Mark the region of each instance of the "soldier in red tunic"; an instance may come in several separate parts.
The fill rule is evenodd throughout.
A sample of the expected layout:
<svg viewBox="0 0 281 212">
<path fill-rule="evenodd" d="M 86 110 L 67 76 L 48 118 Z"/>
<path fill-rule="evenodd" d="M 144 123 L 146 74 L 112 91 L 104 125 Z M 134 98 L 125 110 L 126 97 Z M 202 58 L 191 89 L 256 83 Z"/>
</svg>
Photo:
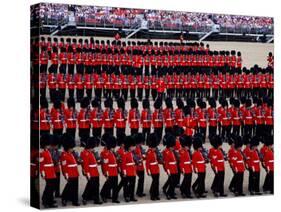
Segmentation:
<svg viewBox="0 0 281 212">
<path fill-rule="evenodd" d="M 87 97 L 83 98 L 80 104 L 80 111 L 79 111 L 77 119 L 78 119 L 79 134 L 81 146 L 83 146 L 88 138 L 89 138 L 90 134 L 90 116 L 89 101 Z"/>
<path fill-rule="evenodd" d="M 96 98 L 91 102 L 92 108 L 92 109 L 90 113 L 90 120 L 92 127 L 92 133 L 94 137 L 102 138 L 101 137 L 103 121 L 103 112 L 101 108 L 100 100 Z"/>
<path fill-rule="evenodd" d="M 154 111 L 152 115 L 152 122 L 154 130 L 154 132 L 159 140 L 160 143 L 162 139 L 163 127 L 163 117 L 162 104 L 162 100 L 158 99 L 154 102 Z"/>
<path fill-rule="evenodd" d="M 243 192 L 243 185 L 245 166 L 244 161 L 243 154 L 241 150 L 243 143 L 242 139 L 238 139 L 242 137 L 237 137 L 234 142 L 234 149 L 231 155 L 229 153 L 229 162 L 230 160 L 234 171 L 234 176 L 235 180 L 233 192 L 234 192 L 235 196 L 245 196 L 245 194 Z"/>
<path fill-rule="evenodd" d="M 259 145 L 259 138 L 256 136 L 254 136 L 251 140 L 250 145 L 250 149 L 248 163 L 248 168 L 252 173 L 250 177 L 253 179 L 249 179 L 249 183 L 251 183 L 252 184 L 248 186 L 251 188 L 250 193 L 252 195 L 261 195 L 260 190 L 260 156 L 259 152 L 257 148 Z"/>
<path fill-rule="evenodd" d="M 105 134 L 103 137 L 103 142 L 105 143 L 106 147 L 101 153 L 102 169 L 103 173 L 106 178 L 106 180 L 101 190 L 100 194 L 103 201 L 103 202 L 107 202 L 107 200 L 112 189 L 112 202 L 115 203 L 121 203 L 118 199 L 118 188 L 117 190 L 118 184 L 118 168 L 117 159 L 114 152 L 114 148 L 116 147 L 116 138 L 111 134 Z"/>
<path fill-rule="evenodd" d="M 216 100 L 214 98 L 210 98 L 209 100 L 209 104 L 210 106 L 207 111 L 208 118 L 209 132 L 209 137 L 211 137 L 217 134 L 218 117 L 217 109 L 216 106 L 217 106 L 216 104 Z"/>
<path fill-rule="evenodd" d="M 136 141 L 136 147 L 134 151 L 134 156 L 136 164 L 136 169 L 138 178 L 136 195 L 140 197 L 144 197 L 145 196 L 144 189 L 144 179 L 145 175 L 144 168 L 144 161 L 146 156 L 146 152 L 143 146 L 144 141 L 144 137 L 142 133 L 139 133 L 134 136 L 134 140 Z"/>
<path fill-rule="evenodd" d="M 81 158 L 83 174 L 86 178 L 87 179 L 87 183 L 84 191 L 82 195 L 83 200 L 83 204 L 86 205 L 88 200 L 93 200 L 95 205 L 96 204 L 102 204 L 99 197 L 99 185 L 100 187 L 99 178 L 99 170 L 98 172 L 99 158 L 95 155 L 94 148 L 96 148 L 99 144 L 99 138 L 95 137 L 90 137 L 87 141 L 84 150 L 82 151 L 80 156 Z"/>
<path fill-rule="evenodd" d="M 206 168 L 206 164 L 204 157 L 202 153 L 202 140 L 200 137 L 196 136 L 195 136 L 193 141 L 193 145 L 194 151 L 192 155 L 192 161 L 194 172 L 198 175 L 196 180 L 192 186 L 193 191 L 195 194 L 197 198 L 204 198 L 207 196 L 203 193 L 205 193 L 205 186 Z"/>
<path fill-rule="evenodd" d="M 104 102 L 105 110 L 104 108 L 103 115 L 103 122 L 104 132 L 109 134 L 113 135 L 114 127 L 114 117 L 113 102 L 111 98 L 107 98 Z"/>
<path fill-rule="evenodd" d="M 125 141 L 125 152 L 123 157 L 122 164 L 121 168 L 125 178 L 124 187 L 124 197 L 126 202 L 128 202 L 132 201 L 134 202 L 138 200 L 136 199 L 135 198 L 135 192 L 136 172 L 136 163 L 134 154 L 135 146 L 135 141 L 133 137 L 131 136 L 126 136 Z"/>
<path fill-rule="evenodd" d="M 143 109 L 141 113 L 141 120 L 142 131 L 144 138 L 144 143 L 148 142 L 147 141 L 148 135 L 149 135 L 151 131 L 152 117 L 152 110 L 151 112 L 150 107 L 149 101 L 148 99 L 144 99 L 143 102 Z"/>
<path fill-rule="evenodd" d="M 225 161 L 224 153 L 221 146 L 222 145 L 222 141 L 220 137 L 217 135 L 215 135 L 210 138 L 210 142 L 212 146 L 212 147 L 209 151 L 209 155 L 208 155 L 210 162 L 212 168 L 215 174 L 215 177 L 212 184 L 211 188 L 215 197 L 220 197 L 218 196 L 224 197 L 228 195 L 224 194 L 224 189 L 225 169 L 225 164 L 224 159 Z"/>
<path fill-rule="evenodd" d="M 273 143 L 273 136 L 268 136 L 266 139 L 265 144 L 267 148 L 263 156 L 263 166 L 266 172 L 266 175 L 263 187 L 263 191 L 264 193 L 269 192 L 272 194 L 274 193 L 274 162 Z"/>
<path fill-rule="evenodd" d="M 157 138 L 155 133 L 149 134 L 147 142 L 149 147 L 146 154 L 146 158 L 145 165 L 148 177 L 149 176 L 151 176 L 152 180 L 149 192 L 150 194 L 150 198 L 152 201 L 159 200 L 160 200 L 159 195 L 159 176 L 160 171 L 159 167 L 159 163 L 157 155 L 156 148 L 158 145 Z"/>
<path fill-rule="evenodd" d="M 78 191 L 79 183 L 78 178 L 79 180 L 78 163 L 77 158 L 73 149 L 75 147 L 75 143 L 74 138 L 67 134 L 63 134 L 62 142 L 64 150 L 61 155 L 60 159 L 62 172 L 67 182 L 65 186 L 61 196 L 62 200 L 62 205 L 65 206 L 67 205 L 67 201 L 71 201 L 73 206 L 80 206 L 80 205 L 78 201 Z"/>
<path fill-rule="evenodd" d="M 46 182 L 45 188 L 43 192 L 42 199 L 43 204 L 45 208 L 53 208 L 58 206 L 54 203 L 56 203 L 54 199 L 54 194 L 56 182 L 56 175 L 54 165 L 49 148 L 50 143 L 48 134 L 45 134 L 41 136 L 40 143 L 42 149 L 43 149 L 40 153 L 40 157 L 39 161 L 40 171 L 42 178 L 44 178 Z"/>
<path fill-rule="evenodd" d="M 67 101 L 67 107 L 64 111 L 64 116 L 66 127 L 66 132 L 74 138 L 75 138 L 77 125 L 77 112 L 75 108 L 75 100 L 73 98 L 69 98 Z"/>
<path fill-rule="evenodd" d="M 140 113 L 138 107 L 138 102 L 136 98 L 133 98 L 131 101 L 131 109 L 129 111 L 128 119 L 129 125 L 131 129 L 131 135 L 137 134 L 139 132 L 140 120 L 141 116 L 140 118 Z"/>
<path fill-rule="evenodd" d="M 191 187 L 192 175 L 192 168 L 191 153 L 191 149 L 192 141 L 191 137 L 186 135 L 182 135 L 179 139 L 180 140 L 181 148 L 179 151 L 179 168 L 184 177 L 180 187 L 181 195 L 182 193 L 183 198 L 193 198 L 190 191 Z"/>
<path fill-rule="evenodd" d="M 117 139 L 119 139 L 121 135 L 125 134 L 126 125 L 127 117 L 127 112 L 125 108 L 125 103 L 123 99 L 121 98 L 120 97 L 117 101 L 118 110 L 117 108 L 115 111 L 114 116 L 114 120 L 116 128 L 116 135 Z"/>
<path fill-rule="evenodd" d="M 177 184 L 178 174 L 178 167 L 176 157 L 174 153 L 174 147 L 176 143 L 176 137 L 171 134 L 166 134 L 163 139 L 163 143 L 166 147 L 163 151 L 162 153 L 163 157 L 163 165 L 164 169 L 168 176 L 168 178 L 163 187 L 163 191 L 166 196 L 167 200 L 173 199 L 177 199 L 176 195 L 175 194 L 175 188 Z"/>
</svg>

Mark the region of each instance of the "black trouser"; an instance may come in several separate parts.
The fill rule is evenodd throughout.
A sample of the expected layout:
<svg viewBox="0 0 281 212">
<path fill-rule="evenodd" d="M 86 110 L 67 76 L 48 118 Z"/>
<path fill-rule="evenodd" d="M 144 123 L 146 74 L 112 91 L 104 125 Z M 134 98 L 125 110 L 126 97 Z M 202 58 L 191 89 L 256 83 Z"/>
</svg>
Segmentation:
<svg viewBox="0 0 281 212">
<path fill-rule="evenodd" d="M 123 97 L 126 102 L 128 98 L 128 89 L 127 88 L 123 88 L 121 91 L 122 93 L 122 97 Z"/>
<path fill-rule="evenodd" d="M 59 72 L 63 74 L 67 73 L 66 72 L 66 64 L 61 64 L 59 68 Z"/>
<path fill-rule="evenodd" d="M 45 179 L 46 183 L 45 188 L 43 192 L 42 199 L 43 205 L 52 205 L 54 202 L 54 193 L 56 185 L 56 179 Z"/>
<path fill-rule="evenodd" d="M 84 96 L 84 89 L 76 89 L 76 96 L 77 102 L 80 102 Z"/>
<path fill-rule="evenodd" d="M 192 187 L 196 194 L 201 195 L 203 195 L 205 191 L 205 179 L 206 173 L 204 172 L 199 172 L 196 180 L 192 186 Z"/>
<path fill-rule="evenodd" d="M 177 184 L 177 174 L 170 174 L 168 178 L 163 187 L 163 189 L 167 194 L 170 197 L 174 197 L 175 195 L 175 188 Z"/>
<path fill-rule="evenodd" d="M 256 132 L 253 134 L 259 136 L 264 136 L 264 125 L 260 124 L 259 124 L 257 125 L 256 126 Z"/>
<path fill-rule="evenodd" d="M 57 172 L 56 172 L 55 187 L 55 196 L 58 197 L 60 196 L 60 171 L 59 171 Z"/>
<path fill-rule="evenodd" d="M 116 201 L 118 198 L 118 192 L 117 188 L 118 184 L 118 176 L 109 176 L 105 182 L 101 190 L 100 195 L 104 198 L 108 198 L 110 195 L 111 189 L 112 191 L 112 201 Z"/>
<path fill-rule="evenodd" d="M 222 138 L 227 139 L 225 138 L 229 138 L 231 131 L 231 126 L 222 126 L 222 133 L 221 131 L 222 136 L 221 134 Z"/>
<path fill-rule="evenodd" d="M 56 91 L 58 90 L 55 89 L 49 89 L 50 98 L 51 102 L 54 102 L 56 98 L 56 97 L 55 94 L 56 96 Z"/>
<path fill-rule="evenodd" d="M 245 125 L 244 128 L 244 135 L 247 135 L 252 136 L 253 125 Z"/>
<path fill-rule="evenodd" d="M 63 129 L 53 129 L 53 133 L 54 135 L 58 135 L 61 136 L 63 132 Z"/>
<path fill-rule="evenodd" d="M 118 194 L 123 187 L 123 195 L 124 193 L 124 186 L 125 182 L 126 178 L 125 180 L 126 177 L 122 174 L 120 174 L 121 179 L 117 187 Z"/>
<path fill-rule="evenodd" d="M 100 127 L 101 128 L 97 128 L 93 127 L 92 130 L 93 136 L 100 138 L 101 138 L 101 136 L 102 128 Z"/>
<path fill-rule="evenodd" d="M 233 125 L 233 129 L 232 132 L 233 134 L 238 136 L 240 133 L 240 125 Z"/>
<path fill-rule="evenodd" d="M 107 133 L 113 135 L 113 130 L 114 132 L 113 128 L 104 128 L 104 133 Z"/>
<path fill-rule="evenodd" d="M 69 74 L 73 75 L 74 73 L 74 64 L 68 64 L 68 74 Z"/>
<path fill-rule="evenodd" d="M 162 137 L 163 127 L 159 127 L 161 128 L 154 128 L 154 132 L 157 136 L 159 142 L 160 141 L 161 143 Z"/>
<path fill-rule="evenodd" d="M 249 192 L 253 192 L 253 171 L 249 169 L 249 173 L 248 186 L 248 190 Z"/>
<path fill-rule="evenodd" d="M 68 93 L 70 98 L 74 98 L 74 89 L 68 89 Z"/>
<path fill-rule="evenodd" d="M 40 73 L 46 73 L 47 71 L 47 64 L 41 64 L 40 67 Z"/>
<path fill-rule="evenodd" d="M 124 135 L 125 133 L 125 128 L 116 128 L 116 137 L 118 138 Z"/>
<path fill-rule="evenodd" d="M 118 89 L 113 89 L 113 96 L 116 100 L 119 99 L 120 95 L 120 90 Z"/>
<path fill-rule="evenodd" d="M 209 126 L 209 138 L 210 138 L 215 135 L 216 135 L 217 129 L 217 127 L 215 126 Z"/>
<path fill-rule="evenodd" d="M 94 89 L 95 95 L 96 97 L 100 99 L 101 99 L 102 93 L 102 89 L 100 88 L 96 88 Z"/>
<path fill-rule="evenodd" d="M 85 189 L 82 195 L 82 198 L 85 200 L 94 200 L 94 202 L 98 202 L 100 201 L 99 196 L 99 178 L 98 176 L 96 177 L 90 177 L 90 178 L 87 182 Z"/>
<path fill-rule="evenodd" d="M 144 139 L 144 144 L 148 143 L 147 142 L 147 140 L 151 130 L 150 128 L 143 128 L 142 132 Z"/>
<path fill-rule="evenodd" d="M 59 89 L 61 97 L 61 101 L 63 101 L 64 103 L 66 90 L 65 88 L 61 88 Z"/>
<path fill-rule="evenodd" d="M 137 189 L 136 194 L 140 196 L 141 195 L 144 193 L 144 172 L 143 170 L 141 171 L 137 171 L 138 181 L 137 185 Z"/>
<path fill-rule="evenodd" d="M 75 139 L 76 132 L 76 128 L 67 128 L 66 131 L 66 133 L 70 135 Z"/>
<path fill-rule="evenodd" d="M 263 191 L 270 191 L 272 194 L 274 191 L 274 172 L 272 171 L 268 171 L 270 172 L 267 172 L 264 183 L 263 187 Z"/>
<path fill-rule="evenodd" d="M 244 172 L 238 172 L 236 173 L 235 174 L 235 182 L 234 187 L 235 193 L 240 194 L 244 193 L 243 192 L 243 184 L 244 176 Z"/>
<path fill-rule="evenodd" d="M 79 129 L 80 145 L 83 146 L 85 145 L 87 140 L 90 136 L 90 128 L 79 128 Z"/>
<path fill-rule="evenodd" d="M 260 185 L 259 187 L 260 181 L 260 172 L 253 172 L 252 170 L 252 176 L 251 174 L 252 179 L 251 181 L 252 185 L 251 188 L 252 190 L 250 191 L 255 192 L 260 192 Z"/>
<path fill-rule="evenodd" d="M 191 194 L 191 190 L 190 192 L 192 177 L 192 173 L 185 173 L 184 176 L 183 180 L 181 184 L 180 189 L 181 193 L 187 196 L 190 196 Z"/>
<path fill-rule="evenodd" d="M 78 178 L 70 178 L 67 180 L 67 184 L 66 184 L 64 189 L 62 193 L 62 200 L 68 200 L 72 202 L 73 203 L 77 203 L 78 201 Z"/>
<path fill-rule="evenodd" d="M 138 88 L 137 90 L 138 100 L 141 101 L 142 101 L 143 93 L 143 88 Z"/>
<path fill-rule="evenodd" d="M 151 92 L 152 96 L 154 102 L 157 96 L 157 90 L 155 89 L 151 89 Z"/>
<path fill-rule="evenodd" d="M 90 101 L 92 98 L 92 89 L 86 89 L 86 94 Z"/>
<path fill-rule="evenodd" d="M 135 98 L 135 89 L 130 89 L 130 96 L 131 100 L 133 98 Z"/>
<path fill-rule="evenodd" d="M 138 134 L 139 130 L 138 128 L 131 128 L 131 135 L 133 135 Z"/>
<path fill-rule="evenodd" d="M 206 127 L 199 127 L 199 131 L 200 133 L 203 137 L 204 138 L 203 143 L 205 143 L 206 135 Z"/>
<path fill-rule="evenodd" d="M 224 194 L 224 184 L 225 172 L 223 171 L 217 171 L 219 172 L 215 173 L 215 176 L 213 181 L 212 186 L 211 188 L 213 192 L 221 194 L 221 195 Z"/>
<path fill-rule="evenodd" d="M 157 174 L 152 174 L 151 177 L 152 177 L 152 181 L 149 192 L 152 199 L 154 198 L 158 198 L 159 196 L 159 176 L 161 175 Z"/>
<path fill-rule="evenodd" d="M 145 89 L 145 98 L 148 99 L 150 95 L 150 89 L 148 88 L 149 89 Z"/>
<path fill-rule="evenodd" d="M 124 186 L 124 198 L 134 199 L 134 195 L 135 187 L 136 177 L 134 176 L 126 176 Z"/>
</svg>

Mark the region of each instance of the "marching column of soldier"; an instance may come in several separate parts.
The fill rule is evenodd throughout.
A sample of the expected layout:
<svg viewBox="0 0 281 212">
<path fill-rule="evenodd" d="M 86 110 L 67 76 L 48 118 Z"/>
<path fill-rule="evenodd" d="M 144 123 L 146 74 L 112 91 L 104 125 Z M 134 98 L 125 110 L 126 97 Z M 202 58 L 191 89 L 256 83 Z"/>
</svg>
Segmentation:
<svg viewBox="0 0 281 212">
<path fill-rule="evenodd" d="M 173 108 L 173 104 L 170 98 L 165 98 L 165 107 L 163 108 L 161 99 L 157 99 L 154 103 L 155 109 L 151 111 L 148 99 L 143 100 L 144 107 L 140 112 L 137 99 L 131 99 L 131 109 L 127 112 L 123 98 L 118 99 L 118 108 L 114 109 L 113 100 L 109 98 L 105 100 L 105 109 L 103 110 L 99 99 L 94 99 L 91 108 L 88 97 L 81 99 L 79 113 L 75 108 L 72 98 L 68 99 L 66 107 L 59 98 L 49 112 L 48 102 L 43 97 L 41 101 L 40 118 L 41 150 L 39 162 L 40 172 L 46 183 L 42 198 L 42 202 L 45 207 L 56 207 L 55 197 L 61 197 L 63 207 L 69 202 L 76 206 L 80 205 L 78 193 L 79 176 L 84 175 L 88 182 L 82 195 L 82 203 L 86 204 L 91 201 L 96 204 L 106 203 L 109 199 L 114 203 L 120 203 L 119 194 L 122 189 L 125 202 L 136 201 L 146 195 L 144 191 L 145 178 L 152 177 L 149 193 L 151 201 L 159 200 L 161 191 L 167 199 L 177 199 L 177 187 L 182 198 L 204 198 L 209 189 L 205 187 L 206 167 L 209 162 L 215 175 L 211 189 L 215 197 L 226 197 L 224 183 L 226 162 L 230 165 L 233 175 L 231 182 L 228 188 L 236 196 L 244 196 L 243 186 L 244 172 L 249 171 L 249 181 L 248 190 L 251 195 L 260 195 L 260 178 L 261 166 L 267 172 L 263 187 L 263 193 L 273 193 L 274 160 L 273 155 L 273 113 L 272 100 L 268 98 L 254 99 L 254 106 L 250 99 L 229 99 L 230 104 L 226 99 L 220 98 L 218 108 L 215 99 L 211 98 L 206 103 L 202 98 L 195 101 L 188 99 L 185 104 L 180 98 L 176 99 L 177 108 Z M 162 165 L 168 180 L 160 186 L 161 172 Z M 63 191 L 59 189 L 61 175 L 68 181 Z M 84 149 L 79 153 L 75 150 L 78 145 L 75 139 L 76 133 L 80 138 L 80 146 Z M 227 154 L 222 147 L 223 143 L 229 143 L 229 149 Z M 211 148 L 207 149 L 204 144 L 206 140 L 210 140 Z M 132 129 L 127 136 L 125 130 L 128 125 Z M 100 186 L 100 177 L 105 177 L 105 183 Z M 192 184 L 192 175 L 197 175 L 196 181 Z M 82 173 L 78 168 L 81 164 Z M 97 148 L 103 146 L 102 151 Z M 263 143 L 261 149 L 259 143 Z"/>
<path fill-rule="evenodd" d="M 224 183 L 226 162 L 231 168 L 233 175 L 228 189 L 236 196 L 244 196 L 243 186 L 244 172 L 249 171 L 249 181 L 248 190 L 251 195 L 260 195 L 260 178 L 261 166 L 266 170 L 266 177 L 263 186 L 263 193 L 273 193 L 274 160 L 273 151 L 273 73 L 274 56 L 269 52 L 267 68 L 254 67 L 250 69 L 242 68 L 242 57 L 240 52 L 230 51 L 211 51 L 208 45 L 201 44 L 154 42 L 108 42 L 89 40 L 63 39 L 46 42 L 43 37 L 40 43 L 32 43 L 36 48 L 40 47 L 40 53 L 33 62 L 40 63 L 40 81 L 39 85 L 40 91 L 40 110 L 32 112 L 35 135 L 41 135 L 40 143 L 41 147 L 39 159 L 33 158 L 32 167 L 38 166 L 41 174 L 46 182 L 41 201 L 45 207 L 57 207 L 55 198 L 60 197 L 64 207 L 69 202 L 76 206 L 80 205 L 79 200 L 79 176 L 82 175 L 88 180 L 81 198 L 84 205 L 91 201 L 97 204 L 107 203 L 110 199 L 113 203 L 120 203 L 119 194 L 122 189 L 125 202 L 136 201 L 146 195 L 144 191 L 145 178 L 152 178 L 149 193 L 151 201 L 160 200 L 160 192 L 168 199 L 176 199 L 179 192 L 183 198 L 204 198 L 209 189 L 205 187 L 205 180 L 208 173 L 206 167 L 209 163 L 215 175 L 211 189 L 215 197 L 226 197 Z M 162 166 L 167 176 L 167 181 L 160 185 Z M 62 193 L 59 186 L 61 177 L 65 178 L 67 182 Z M 227 154 L 222 147 L 223 143 L 230 146 Z M 210 150 L 204 146 L 207 140 L 212 144 Z M 125 105 L 129 99 L 131 103 L 129 111 Z M 198 176 L 192 185 L 192 175 Z M 102 176 L 107 180 L 100 186 Z M 126 136 L 126 128 L 130 128 L 130 133 Z M 84 149 L 80 152 L 76 151 L 78 146 Z M 117 108 L 114 108 L 114 98 L 117 102 Z M 172 103 L 176 98 L 176 108 Z M 51 108 L 47 99 L 50 96 Z M 34 172 L 33 178 L 40 173 Z M 153 98 L 153 110 L 150 105 Z"/>
</svg>

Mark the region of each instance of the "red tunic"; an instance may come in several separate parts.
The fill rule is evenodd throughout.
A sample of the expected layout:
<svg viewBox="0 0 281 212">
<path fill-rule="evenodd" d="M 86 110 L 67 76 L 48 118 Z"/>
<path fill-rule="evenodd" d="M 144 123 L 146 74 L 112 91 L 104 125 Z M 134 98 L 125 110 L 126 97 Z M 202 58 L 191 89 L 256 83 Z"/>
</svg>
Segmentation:
<svg viewBox="0 0 281 212">
<path fill-rule="evenodd" d="M 92 177 L 96 177 L 99 176 L 98 167 L 98 165 L 95 157 L 93 153 L 93 152 L 90 151 L 86 149 L 85 149 L 81 152 L 80 156 L 82 160 L 82 168 L 84 173 L 88 178 Z"/>
<path fill-rule="evenodd" d="M 63 151 L 65 152 L 62 152 L 60 160 L 61 162 L 61 167 L 63 175 L 68 179 L 69 178 L 75 178 L 79 177 L 78 166 L 77 162 L 73 154 L 74 153 Z"/>
<path fill-rule="evenodd" d="M 44 149 L 41 153 L 40 151 L 40 158 L 39 162 L 40 166 L 40 172 L 42 176 L 46 179 L 55 179 L 56 177 L 56 175 L 54 165 L 51 154 L 48 149 Z"/>
<path fill-rule="evenodd" d="M 164 168 L 167 173 L 169 174 L 167 175 L 173 174 L 177 174 L 178 172 L 177 163 L 175 155 L 173 151 L 168 148 L 166 148 L 164 149 L 162 155 L 163 153 Z"/>
<path fill-rule="evenodd" d="M 187 174 L 192 173 L 192 165 L 191 158 L 190 154 L 188 150 L 184 148 L 181 148 L 179 152 L 179 167 L 182 173 Z"/>
</svg>

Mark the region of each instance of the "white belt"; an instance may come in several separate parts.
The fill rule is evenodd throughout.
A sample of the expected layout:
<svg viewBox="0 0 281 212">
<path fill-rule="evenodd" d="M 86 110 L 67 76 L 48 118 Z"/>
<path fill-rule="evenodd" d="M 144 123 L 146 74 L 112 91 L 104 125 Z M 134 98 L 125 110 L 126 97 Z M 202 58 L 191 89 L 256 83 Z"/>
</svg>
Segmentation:
<svg viewBox="0 0 281 212">
<path fill-rule="evenodd" d="M 83 119 L 79 121 L 84 122 L 88 121 L 89 120 Z"/>
<path fill-rule="evenodd" d="M 44 164 L 44 167 L 53 167 L 55 165 L 52 163 L 48 164 Z"/>
<path fill-rule="evenodd" d="M 206 121 L 206 119 L 201 119 L 198 121 Z"/>
<path fill-rule="evenodd" d="M 217 160 L 217 162 L 224 162 L 224 160 Z"/>
<path fill-rule="evenodd" d="M 205 163 L 205 161 L 197 161 L 197 163 L 201 164 Z"/>
<path fill-rule="evenodd" d="M 273 116 L 268 116 L 265 118 L 273 118 Z"/>
<path fill-rule="evenodd" d="M 77 167 L 77 164 L 71 164 L 69 165 L 67 166 L 69 167 Z"/>
<path fill-rule="evenodd" d="M 269 160 L 268 163 L 273 163 L 275 161 L 273 160 Z"/>
<path fill-rule="evenodd" d="M 174 120 L 171 118 L 167 118 L 169 119 L 165 119 L 168 121 Z"/>
<path fill-rule="evenodd" d="M 54 122 L 61 122 L 61 120 L 54 120 Z"/>
<path fill-rule="evenodd" d="M 257 116 L 257 118 L 263 118 L 263 116 Z"/>
<path fill-rule="evenodd" d="M 77 82 L 77 84 L 82 84 L 82 82 Z"/>
<path fill-rule="evenodd" d="M 111 121 L 111 119 L 105 119 L 105 121 Z"/>
<path fill-rule="evenodd" d="M 151 120 L 143 120 L 143 122 L 151 122 Z"/>
<path fill-rule="evenodd" d="M 258 160 L 256 160 L 252 162 L 256 163 L 259 163 L 261 161 Z"/>
<path fill-rule="evenodd" d="M 177 163 L 175 162 L 169 162 L 170 165 L 175 165 Z"/>
<path fill-rule="evenodd" d="M 133 162 L 129 163 L 126 163 L 127 166 L 132 166 L 136 164 Z"/>
<path fill-rule="evenodd" d="M 211 117 L 210 121 L 216 121 L 218 119 L 212 118 Z"/>
<path fill-rule="evenodd" d="M 239 120 L 241 118 L 237 117 L 234 117 L 234 120 Z"/>
<path fill-rule="evenodd" d="M 252 119 L 252 117 L 244 117 L 247 119 Z"/>
<path fill-rule="evenodd" d="M 185 164 L 191 164 L 191 162 L 189 161 L 185 162 L 183 163 Z"/>
<path fill-rule="evenodd" d="M 133 119 L 130 121 L 138 121 L 138 119 Z"/>
<path fill-rule="evenodd" d="M 41 122 L 48 122 L 48 120 L 41 120 Z M 37 122 L 39 121 L 35 121 L 33 122 Z"/>
<path fill-rule="evenodd" d="M 124 121 L 126 119 L 117 119 L 117 121 Z"/>
<path fill-rule="evenodd" d="M 150 163 L 150 165 L 157 165 L 159 163 L 157 162 L 154 162 Z"/>
<path fill-rule="evenodd" d="M 76 121 L 76 119 L 70 118 L 71 119 L 66 119 L 69 121 Z"/>
<path fill-rule="evenodd" d="M 223 118 L 223 120 L 228 120 L 228 118 Z"/>
<path fill-rule="evenodd" d="M 162 121 L 162 119 L 155 119 L 155 121 Z"/>
<path fill-rule="evenodd" d="M 243 161 L 241 160 L 239 161 L 236 162 L 238 163 L 243 163 Z"/>
<path fill-rule="evenodd" d="M 90 168 L 94 168 L 97 167 L 97 164 L 93 164 L 89 165 Z"/>
<path fill-rule="evenodd" d="M 117 164 L 109 164 L 108 167 L 117 167 Z"/>
<path fill-rule="evenodd" d="M 185 119 L 178 119 L 178 121 L 183 121 Z"/>
</svg>

